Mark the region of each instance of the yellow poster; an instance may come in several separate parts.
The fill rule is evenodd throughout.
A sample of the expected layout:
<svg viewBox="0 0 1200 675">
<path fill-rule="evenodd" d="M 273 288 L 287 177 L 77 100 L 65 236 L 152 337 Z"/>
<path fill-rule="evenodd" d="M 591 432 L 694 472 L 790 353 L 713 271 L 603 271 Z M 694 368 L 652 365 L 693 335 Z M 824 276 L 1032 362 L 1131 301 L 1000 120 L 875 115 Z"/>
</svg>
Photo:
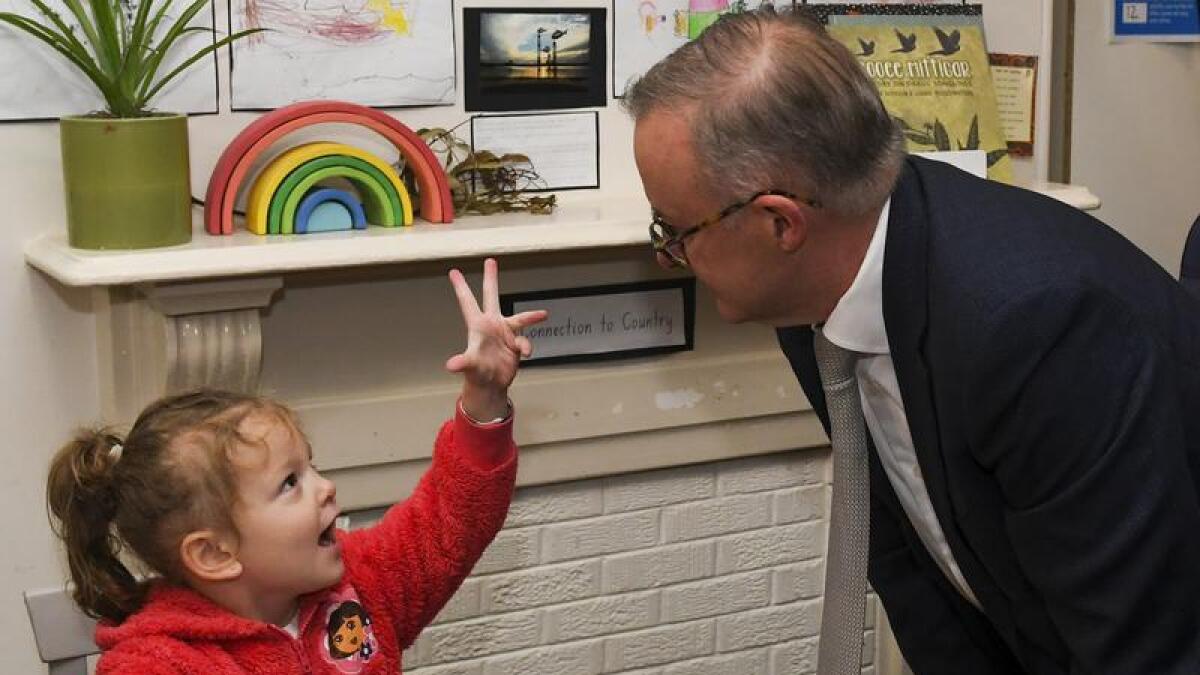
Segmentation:
<svg viewBox="0 0 1200 675">
<path fill-rule="evenodd" d="M 1011 183 L 1012 175 L 1005 136 L 1000 122 L 983 32 L 978 23 L 955 23 L 954 17 L 924 16 L 838 16 L 829 18 L 828 32 L 854 53 L 876 85 L 887 109 L 900 123 L 911 151 L 964 150 L 982 149 L 987 154 L 988 178 Z"/>
</svg>

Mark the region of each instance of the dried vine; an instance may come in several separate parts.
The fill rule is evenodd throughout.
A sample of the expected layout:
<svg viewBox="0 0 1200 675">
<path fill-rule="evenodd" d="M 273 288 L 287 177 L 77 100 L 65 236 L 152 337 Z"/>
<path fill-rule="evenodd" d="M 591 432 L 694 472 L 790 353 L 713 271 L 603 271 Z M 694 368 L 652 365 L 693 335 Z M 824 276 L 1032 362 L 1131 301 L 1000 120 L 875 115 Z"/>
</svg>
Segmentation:
<svg viewBox="0 0 1200 675">
<path fill-rule="evenodd" d="M 453 133 L 461 124 L 448 130 L 443 128 L 422 128 L 416 132 L 440 159 L 448 177 L 455 212 L 487 215 L 496 213 L 524 211 L 534 214 L 549 214 L 557 203 L 555 195 L 530 195 L 528 191 L 542 188 L 545 184 L 526 155 L 515 153 L 499 155 L 484 149 L 472 151 L 471 146 Z M 416 180 L 407 166 L 400 171 L 411 190 Z"/>
</svg>

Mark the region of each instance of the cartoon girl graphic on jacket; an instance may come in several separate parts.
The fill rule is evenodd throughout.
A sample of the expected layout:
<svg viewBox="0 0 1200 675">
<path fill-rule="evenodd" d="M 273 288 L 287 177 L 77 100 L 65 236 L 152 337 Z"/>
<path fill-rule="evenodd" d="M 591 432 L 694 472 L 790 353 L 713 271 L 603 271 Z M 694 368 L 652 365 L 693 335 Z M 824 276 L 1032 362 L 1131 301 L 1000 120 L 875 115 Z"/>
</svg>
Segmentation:
<svg viewBox="0 0 1200 675">
<path fill-rule="evenodd" d="M 376 648 L 370 617 L 361 604 L 353 600 L 346 600 L 338 605 L 329 615 L 326 628 L 327 636 L 326 644 L 329 655 L 334 662 L 365 662 L 370 660 Z"/>
</svg>

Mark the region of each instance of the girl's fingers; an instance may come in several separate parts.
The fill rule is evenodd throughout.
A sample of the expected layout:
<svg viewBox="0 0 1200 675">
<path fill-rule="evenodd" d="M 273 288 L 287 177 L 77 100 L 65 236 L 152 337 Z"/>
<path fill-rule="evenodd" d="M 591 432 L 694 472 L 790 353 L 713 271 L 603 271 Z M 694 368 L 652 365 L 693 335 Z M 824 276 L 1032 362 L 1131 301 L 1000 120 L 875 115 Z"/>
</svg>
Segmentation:
<svg viewBox="0 0 1200 675">
<path fill-rule="evenodd" d="M 524 328 L 544 321 L 548 316 L 548 311 L 544 310 L 532 310 L 519 313 L 506 318 L 509 326 L 515 333 Z"/>
<path fill-rule="evenodd" d="M 448 359 L 445 364 L 446 370 L 452 373 L 459 373 L 466 369 L 469 364 L 469 359 L 465 354 L 461 353 L 453 356 Z"/>
<path fill-rule="evenodd" d="M 515 342 L 520 354 L 524 358 L 528 358 L 532 353 L 532 345 L 529 339 L 524 336 L 517 336 Z"/>
<path fill-rule="evenodd" d="M 485 313 L 494 313 L 499 314 L 500 310 L 499 306 L 498 291 L 498 265 L 495 259 L 491 258 L 487 258 L 484 263 L 482 290 L 482 308 Z"/>
<path fill-rule="evenodd" d="M 492 257 L 484 261 L 481 297 L 482 306 L 477 301 L 462 273 L 457 269 L 451 269 L 448 275 L 468 329 L 468 350 L 448 358 L 444 368 L 453 373 L 461 373 L 481 366 L 478 340 L 497 340 L 503 348 L 527 358 L 532 352 L 532 343 L 527 337 L 519 335 L 522 329 L 544 321 L 548 316 L 547 310 L 535 310 L 522 312 L 506 318 L 500 314 L 498 291 L 498 264 Z M 503 321 L 499 328 L 492 319 L 483 315 L 490 315 Z"/>
<path fill-rule="evenodd" d="M 449 273 L 449 278 L 465 320 L 480 313 L 480 309 L 469 286 L 466 282 L 464 277 L 458 269 L 451 269 Z"/>
</svg>

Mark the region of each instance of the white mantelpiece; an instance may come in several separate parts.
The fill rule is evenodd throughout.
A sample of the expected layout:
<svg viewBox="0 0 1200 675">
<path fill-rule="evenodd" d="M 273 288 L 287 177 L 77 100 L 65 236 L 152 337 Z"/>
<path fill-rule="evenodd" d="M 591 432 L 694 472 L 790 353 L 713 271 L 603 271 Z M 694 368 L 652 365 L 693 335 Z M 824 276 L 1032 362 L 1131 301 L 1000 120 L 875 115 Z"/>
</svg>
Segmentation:
<svg viewBox="0 0 1200 675">
<path fill-rule="evenodd" d="M 560 206 L 550 215 L 502 214 L 484 217 L 463 215 L 450 224 L 432 224 L 421 220 L 412 226 L 296 235 L 259 236 L 240 228 L 228 236 L 211 236 L 197 228 L 191 243 L 179 246 L 135 251 L 89 251 L 68 247 L 64 233 L 47 234 L 31 241 L 26 250 L 26 261 L 68 286 L 118 285 L 147 282 L 153 283 L 307 271 L 318 269 L 458 259 L 484 256 L 648 244 L 648 207 L 642 202 L 617 200 L 604 203 Z"/>
<path fill-rule="evenodd" d="M 552 215 L 504 214 L 482 217 L 467 215 L 450 224 L 430 224 L 423 221 L 406 228 L 370 228 L 366 230 L 300 235 L 259 236 L 240 229 L 230 236 L 209 236 L 198 228 L 190 244 L 138 251 L 87 251 L 67 246 L 65 231 L 46 234 L 31 240 L 25 251 L 27 262 L 68 286 L 104 286 L 310 271 L 317 269 L 458 259 L 484 256 L 648 245 L 648 205 L 640 198 L 569 204 L 557 207 Z M 1029 188 L 1084 210 L 1099 208 L 1099 199 L 1084 187 L 1042 182 Z"/>
<path fill-rule="evenodd" d="M 481 257 L 500 258 L 502 291 L 510 293 L 659 279 L 676 274 L 659 269 L 647 250 L 647 206 L 640 198 L 562 205 L 550 216 L 510 215 L 459 218 L 452 224 L 264 238 L 244 232 L 216 238 L 198 231 L 189 245 L 151 250 L 99 252 L 71 249 L 57 232 L 36 238 L 25 248 L 28 263 L 67 285 L 94 287 L 102 394 L 107 420 L 128 424 L 144 404 L 163 393 L 205 384 L 284 398 L 299 411 L 322 466 L 339 484 L 339 499 L 348 509 L 391 503 L 414 483 L 428 460 L 433 433 L 452 409 L 459 383 L 441 369 L 445 358 L 461 348 L 462 326 L 444 273 L 452 265 L 460 266 L 476 284 Z M 521 484 L 538 484 L 824 445 L 826 438 L 768 328 L 728 325 L 717 316 L 712 299 L 702 287 L 697 290 L 694 351 L 600 363 L 525 368 L 512 391 L 518 410 L 516 437 L 522 448 Z M 1046 185 L 1041 191 L 1085 209 L 1098 203 L 1085 189 Z"/>
</svg>

